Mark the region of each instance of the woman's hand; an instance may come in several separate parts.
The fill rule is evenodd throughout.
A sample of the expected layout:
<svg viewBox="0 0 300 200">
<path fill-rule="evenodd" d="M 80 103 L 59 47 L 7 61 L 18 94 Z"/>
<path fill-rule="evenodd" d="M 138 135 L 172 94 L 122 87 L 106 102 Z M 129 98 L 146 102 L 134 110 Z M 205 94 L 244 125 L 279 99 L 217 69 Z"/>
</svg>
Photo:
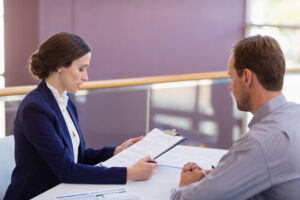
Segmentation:
<svg viewBox="0 0 300 200">
<path fill-rule="evenodd" d="M 141 140 L 142 138 L 143 140 L 143 136 L 139 136 L 139 137 L 129 139 L 120 145 L 116 147 L 115 152 L 114 150 L 114 155 L 118 154 L 119 153 L 128 147 L 137 142 Z"/>
<path fill-rule="evenodd" d="M 146 180 L 150 178 L 155 172 L 155 169 L 159 166 L 150 156 L 146 156 L 130 167 L 127 168 L 127 180 Z"/>
</svg>

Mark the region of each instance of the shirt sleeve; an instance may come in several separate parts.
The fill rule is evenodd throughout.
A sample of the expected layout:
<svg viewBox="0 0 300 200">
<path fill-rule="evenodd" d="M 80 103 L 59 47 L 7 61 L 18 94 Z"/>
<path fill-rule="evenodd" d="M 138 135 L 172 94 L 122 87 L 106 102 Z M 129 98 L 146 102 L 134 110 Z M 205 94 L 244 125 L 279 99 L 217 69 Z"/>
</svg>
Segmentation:
<svg viewBox="0 0 300 200">
<path fill-rule="evenodd" d="M 203 179 L 200 181 L 178 189 L 172 192 L 171 197 L 172 200 L 192 199 L 208 199 L 212 200 L 223 199 L 221 200 L 247 199 L 270 187 L 271 183 L 270 177 L 261 144 L 254 138 L 248 135 L 245 135 L 234 144 L 227 154 L 222 157 L 216 169 Z"/>
</svg>

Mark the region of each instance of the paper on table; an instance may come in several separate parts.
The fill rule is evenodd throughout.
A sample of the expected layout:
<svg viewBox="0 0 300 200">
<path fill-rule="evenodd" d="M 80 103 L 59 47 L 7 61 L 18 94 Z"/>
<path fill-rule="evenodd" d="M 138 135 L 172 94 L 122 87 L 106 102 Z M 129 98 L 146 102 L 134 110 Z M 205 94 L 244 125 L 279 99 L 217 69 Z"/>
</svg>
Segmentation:
<svg viewBox="0 0 300 200">
<path fill-rule="evenodd" d="M 185 139 L 183 136 L 175 135 L 177 136 L 170 135 L 163 132 L 158 129 L 154 129 L 146 135 L 142 140 L 136 143 L 114 156 L 101 164 L 102 166 L 111 167 L 115 166 L 124 167 L 128 167 L 132 165 L 138 161 L 140 159 L 148 155 L 149 155 L 154 159 L 166 151 L 173 147 L 181 141 Z"/>
<path fill-rule="evenodd" d="M 205 148 L 201 148 L 201 152 L 203 152 L 203 153 L 196 156 L 192 156 L 184 151 L 185 149 L 180 146 L 176 146 L 176 147 L 162 156 L 157 159 L 157 162 L 161 165 L 168 166 L 176 168 L 181 168 L 188 162 L 193 162 L 199 165 L 201 168 L 206 169 L 210 169 L 212 165 L 217 166 L 217 164 L 223 155 L 224 155 L 229 151 L 220 149 Z M 187 147 L 190 148 L 200 148 L 198 147 Z"/>
<path fill-rule="evenodd" d="M 177 168 L 181 168 L 188 162 L 193 162 L 197 164 L 203 168 L 208 169 L 206 168 L 211 168 L 211 165 L 217 165 L 213 161 L 208 158 L 204 156 L 198 157 L 197 158 L 193 157 L 189 157 L 187 156 L 185 157 L 181 155 L 171 154 L 167 154 L 157 159 L 157 162 L 161 165 L 163 165 Z"/>
<path fill-rule="evenodd" d="M 114 188 L 112 189 L 107 189 L 98 191 L 81 193 L 68 195 L 64 196 L 56 197 L 53 198 L 56 200 L 101 200 L 103 199 L 108 200 L 142 200 L 142 198 L 131 192 L 126 190 L 125 188 Z"/>
</svg>

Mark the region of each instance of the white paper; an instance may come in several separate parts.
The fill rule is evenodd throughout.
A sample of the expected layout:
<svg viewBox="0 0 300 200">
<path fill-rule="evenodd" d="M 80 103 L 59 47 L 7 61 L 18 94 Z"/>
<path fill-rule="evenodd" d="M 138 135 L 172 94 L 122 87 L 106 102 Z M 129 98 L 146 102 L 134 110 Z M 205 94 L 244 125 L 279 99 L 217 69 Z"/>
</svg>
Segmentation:
<svg viewBox="0 0 300 200">
<path fill-rule="evenodd" d="M 211 169 L 212 165 L 217 166 L 218 163 L 222 156 L 226 154 L 229 151 L 225 150 L 206 148 L 201 148 L 202 153 L 198 155 L 193 155 L 193 156 L 189 153 L 184 151 L 185 148 L 179 147 L 181 146 L 176 146 L 175 148 L 163 155 L 157 159 L 157 162 L 161 165 L 177 168 L 182 168 L 185 164 L 189 162 L 193 162 L 199 165 L 201 168 L 206 169 Z M 189 147 L 192 148 L 200 148 L 198 147 Z"/>
<path fill-rule="evenodd" d="M 161 165 L 173 167 L 178 168 L 182 168 L 184 165 L 185 164 L 189 162 L 193 162 L 197 164 L 203 168 L 207 169 L 211 168 L 212 165 L 216 165 L 218 163 L 212 162 L 214 161 L 205 156 L 201 156 L 195 157 L 178 155 L 174 154 L 167 154 L 157 159 L 157 162 Z"/>
<path fill-rule="evenodd" d="M 112 188 L 114 189 L 109 189 L 91 192 L 82 193 L 72 194 L 64 196 L 55 197 L 54 199 L 57 200 L 142 200 L 142 198 L 141 198 L 135 194 L 126 190 L 125 188 Z"/>
<path fill-rule="evenodd" d="M 181 136 L 174 136 L 166 134 L 158 129 L 154 129 L 146 135 L 142 140 L 134 144 L 116 155 L 101 164 L 102 166 L 111 167 L 117 166 L 120 167 L 128 167 L 132 165 L 142 158 L 150 154 L 151 158 L 155 158 L 163 152 L 176 144 L 184 138 Z"/>
</svg>

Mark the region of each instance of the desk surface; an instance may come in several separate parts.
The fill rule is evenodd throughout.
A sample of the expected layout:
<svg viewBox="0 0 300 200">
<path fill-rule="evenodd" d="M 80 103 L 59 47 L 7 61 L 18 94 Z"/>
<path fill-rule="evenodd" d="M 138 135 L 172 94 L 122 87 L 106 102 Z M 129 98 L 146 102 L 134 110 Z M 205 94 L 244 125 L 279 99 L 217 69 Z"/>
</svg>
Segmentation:
<svg viewBox="0 0 300 200">
<path fill-rule="evenodd" d="M 177 188 L 179 182 L 181 170 L 180 166 L 189 161 L 193 161 L 199 164 L 203 168 L 209 168 L 213 165 L 216 165 L 221 157 L 228 151 L 226 150 L 215 149 L 207 148 L 203 148 L 184 146 L 179 145 L 157 159 L 160 164 L 155 175 L 146 181 L 128 181 L 126 185 L 112 185 L 90 184 L 66 184 L 62 183 L 51 189 L 34 198 L 36 200 L 53 200 L 55 197 L 78 193 L 86 192 L 97 191 L 105 189 L 117 188 L 121 187 L 125 188 L 129 191 L 133 192 L 137 194 L 146 200 L 165 200 L 170 198 L 171 193 L 171 189 Z M 171 163 L 170 160 L 176 161 L 177 168 L 176 166 L 170 167 Z"/>
</svg>

